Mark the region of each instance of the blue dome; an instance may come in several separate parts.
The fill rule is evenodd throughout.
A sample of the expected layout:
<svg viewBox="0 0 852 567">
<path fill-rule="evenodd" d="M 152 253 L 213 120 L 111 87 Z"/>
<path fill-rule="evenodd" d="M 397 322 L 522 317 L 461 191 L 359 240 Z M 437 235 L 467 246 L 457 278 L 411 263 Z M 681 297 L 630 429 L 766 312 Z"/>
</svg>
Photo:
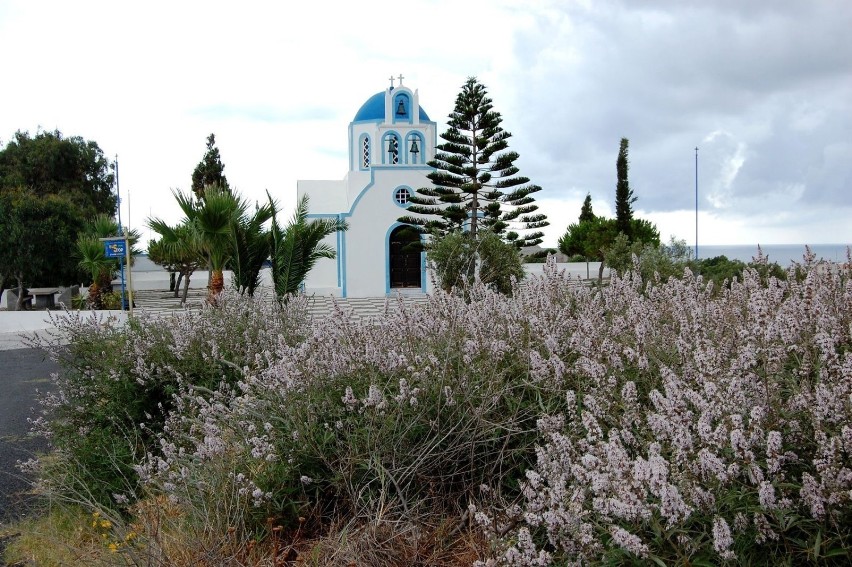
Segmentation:
<svg viewBox="0 0 852 567">
<path fill-rule="evenodd" d="M 385 121 L 385 92 L 383 91 L 372 96 L 363 104 L 354 117 L 353 122 L 366 121 Z M 430 121 L 428 115 L 421 107 L 419 110 L 419 119 L 421 122 Z"/>
</svg>

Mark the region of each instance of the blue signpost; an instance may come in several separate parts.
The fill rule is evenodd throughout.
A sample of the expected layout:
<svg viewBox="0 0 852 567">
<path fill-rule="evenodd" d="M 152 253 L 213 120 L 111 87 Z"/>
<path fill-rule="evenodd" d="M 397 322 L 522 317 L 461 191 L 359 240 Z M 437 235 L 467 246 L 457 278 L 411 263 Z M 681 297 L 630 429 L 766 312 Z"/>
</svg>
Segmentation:
<svg viewBox="0 0 852 567">
<path fill-rule="evenodd" d="M 127 260 L 128 266 L 128 276 L 130 268 L 129 261 L 130 257 L 127 236 L 114 238 L 103 238 L 105 257 L 110 258 L 118 258 L 120 267 L 121 285 L 122 309 L 128 309 L 131 316 L 133 315 L 132 293 L 130 294 L 129 301 L 126 297 L 126 292 L 124 266 L 124 261 Z"/>
<path fill-rule="evenodd" d="M 105 251 L 105 256 L 108 258 L 123 258 L 126 253 L 126 241 L 122 238 L 120 239 L 108 239 L 104 241 Z"/>
</svg>

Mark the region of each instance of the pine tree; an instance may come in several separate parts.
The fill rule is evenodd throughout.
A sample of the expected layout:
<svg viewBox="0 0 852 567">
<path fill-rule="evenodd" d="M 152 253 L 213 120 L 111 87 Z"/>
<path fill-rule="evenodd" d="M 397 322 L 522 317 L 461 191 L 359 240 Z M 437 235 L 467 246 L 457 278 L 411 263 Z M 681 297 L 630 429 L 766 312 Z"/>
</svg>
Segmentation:
<svg viewBox="0 0 852 567">
<path fill-rule="evenodd" d="M 203 199 L 206 186 L 216 185 L 221 188 L 230 191 L 226 177 L 223 172 L 225 167 L 221 160 L 219 149 L 215 145 L 215 136 L 212 132 L 207 139 L 207 150 L 204 156 L 195 169 L 192 174 L 192 190 L 199 199 Z"/>
<path fill-rule="evenodd" d="M 594 213 L 593 214 L 592 203 L 590 193 L 587 194 L 582 206 L 579 218 L 579 222 L 583 222 L 594 221 L 596 217 Z"/>
<path fill-rule="evenodd" d="M 519 158 L 518 152 L 506 151 L 511 134 L 501 128 L 502 116 L 494 110 L 486 89 L 472 76 L 463 86 L 456 100 L 454 111 L 449 115 L 448 129 L 440 136 L 445 142 L 438 145 L 436 156 L 428 164 L 436 170 L 428 175 L 433 187 L 422 188 L 412 197 L 409 212 L 435 217 L 429 220 L 416 216 L 407 216 L 399 220 L 419 227 L 422 231 L 435 230 L 439 235 L 468 227 L 474 237 L 480 228 L 492 231 L 518 246 L 531 246 L 541 242 L 543 234 L 539 229 L 549 225 L 544 214 L 533 214 L 537 209 L 532 194 L 542 189 L 530 183 L 528 178 L 516 175 L 519 170 L 513 163 Z M 532 232 L 521 235 L 509 228 Z"/>
<path fill-rule="evenodd" d="M 618 231 L 623 233 L 629 238 L 631 238 L 631 221 L 633 216 L 632 204 L 637 200 L 629 186 L 628 175 L 629 164 L 628 159 L 628 146 L 629 142 L 627 138 L 621 138 L 620 147 L 616 164 L 617 174 L 617 181 L 615 202 L 616 212 L 616 224 Z"/>
</svg>

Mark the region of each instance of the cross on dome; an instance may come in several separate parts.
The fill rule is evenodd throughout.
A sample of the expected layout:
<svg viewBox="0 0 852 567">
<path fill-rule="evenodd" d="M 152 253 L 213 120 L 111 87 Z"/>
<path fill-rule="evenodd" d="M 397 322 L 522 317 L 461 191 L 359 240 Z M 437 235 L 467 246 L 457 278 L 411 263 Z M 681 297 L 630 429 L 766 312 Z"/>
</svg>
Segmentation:
<svg viewBox="0 0 852 567">
<path fill-rule="evenodd" d="M 394 83 L 395 77 L 393 76 L 392 75 L 389 79 L 391 83 L 391 89 L 395 88 L 394 87 Z"/>
</svg>

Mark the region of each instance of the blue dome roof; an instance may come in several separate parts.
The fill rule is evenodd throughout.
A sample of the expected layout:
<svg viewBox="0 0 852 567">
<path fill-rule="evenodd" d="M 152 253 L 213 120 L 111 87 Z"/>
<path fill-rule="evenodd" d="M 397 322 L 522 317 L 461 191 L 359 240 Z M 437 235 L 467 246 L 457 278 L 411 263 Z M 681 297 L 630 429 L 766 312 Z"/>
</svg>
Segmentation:
<svg viewBox="0 0 852 567">
<path fill-rule="evenodd" d="M 385 121 L 385 92 L 383 91 L 370 97 L 361 107 L 356 114 L 352 122 L 367 121 Z M 430 120 L 427 114 L 421 107 L 419 110 L 419 120 L 422 122 Z"/>
</svg>

